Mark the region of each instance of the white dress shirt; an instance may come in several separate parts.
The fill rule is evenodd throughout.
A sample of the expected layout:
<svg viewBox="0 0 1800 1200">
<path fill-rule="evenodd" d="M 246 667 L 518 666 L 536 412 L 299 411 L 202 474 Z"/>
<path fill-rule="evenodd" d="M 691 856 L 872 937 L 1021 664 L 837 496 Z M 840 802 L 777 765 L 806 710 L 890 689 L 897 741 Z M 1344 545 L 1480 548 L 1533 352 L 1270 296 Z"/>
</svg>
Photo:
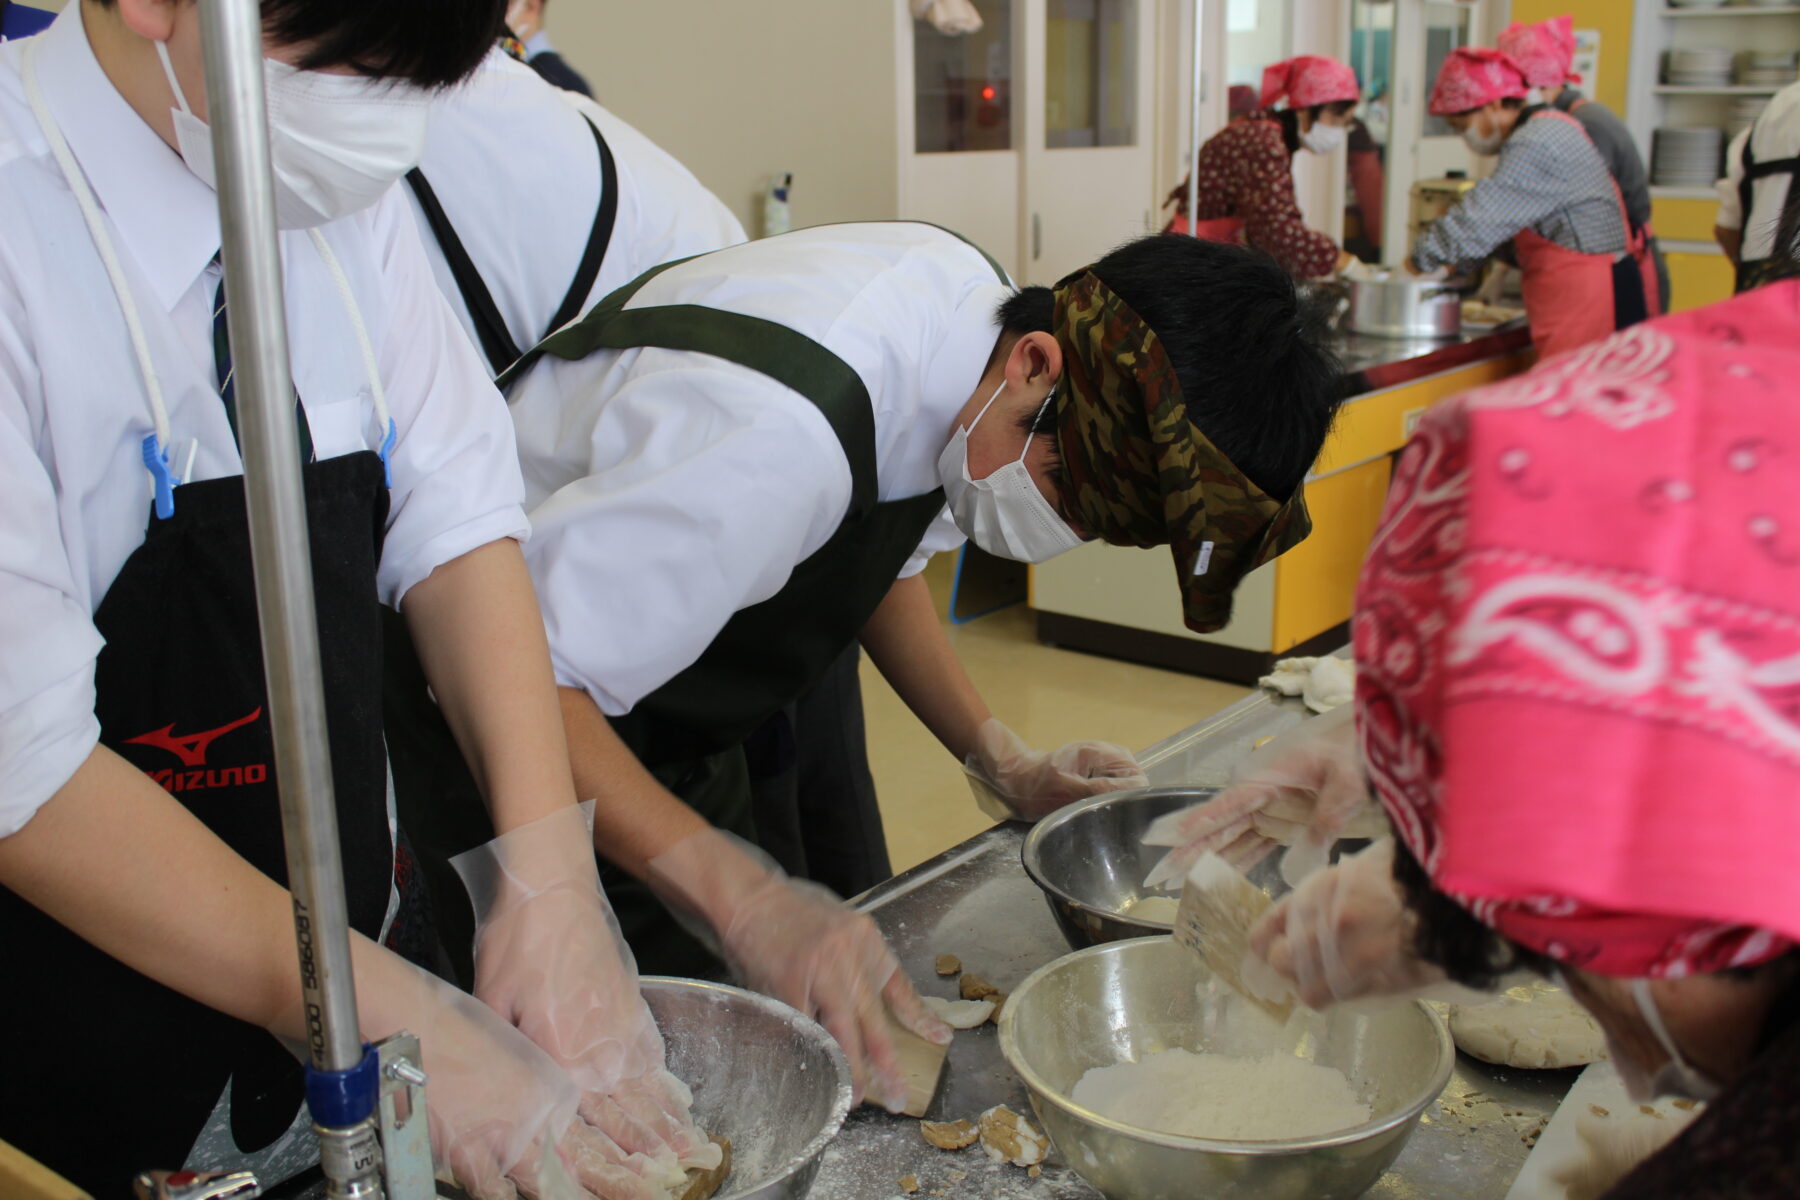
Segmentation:
<svg viewBox="0 0 1800 1200">
<path fill-rule="evenodd" d="M 848 461 L 825 419 L 809 401 L 758 372 L 703 354 L 650 349 L 600 352 L 573 363 L 546 357 L 515 385 L 510 396 L 533 525 L 527 556 L 544 610 L 559 684 L 584 689 L 608 715 L 621 714 L 696 660 L 733 614 L 776 594 L 794 569 L 827 541 L 848 511 L 852 488 Z M 980 253 L 952 235 L 921 223 L 831 225 L 733 247 L 663 272 L 635 295 L 630 308 L 677 303 L 702 305 L 774 320 L 820 343 L 859 373 L 874 405 L 879 499 L 913 498 L 941 487 L 937 466 L 960 411 L 976 389 L 999 336 L 997 306 L 1010 293 Z M 933 553 L 960 545 L 962 534 L 941 514 L 901 576 L 916 574 Z"/>
<path fill-rule="evenodd" d="M 1752 183 L 1752 215 L 1746 228 L 1740 186 L 1744 177 L 1743 152 L 1753 136 L 1755 157 L 1759 163 L 1800 156 L 1800 82 L 1783 88 L 1770 100 L 1750 130 L 1741 131 L 1731 142 L 1726 155 L 1726 176 L 1715 185 L 1721 201 L 1716 223 L 1720 228 L 1743 231 L 1740 259 L 1747 262 L 1769 258 L 1773 251 L 1775 234 L 1794 176 L 1783 172 L 1765 176 Z"/>
<path fill-rule="evenodd" d="M 526 65 L 495 49 L 471 78 L 435 101 L 421 169 L 488 288 L 516 346 L 527 350 L 553 330 L 548 327 L 568 291 L 587 245 L 601 195 L 600 161 L 588 119 L 599 129 L 613 153 L 619 180 L 619 203 L 612 239 L 599 274 L 580 311 L 653 266 L 745 241 L 744 231 L 733 214 L 682 165 L 635 129 L 585 96 L 551 86 Z M 474 324 L 443 254 L 409 188 L 405 188 L 441 287 L 472 340 Z"/>
<path fill-rule="evenodd" d="M 15 831 L 70 777 L 98 741 L 93 674 L 101 639 L 91 619 L 124 562 L 144 541 L 151 491 L 140 442 L 153 429 L 151 412 L 118 302 L 86 225 L 25 99 L 20 72 L 21 50 L 38 40 L 37 73 L 49 106 L 95 194 L 131 287 L 164 391 L 176 468 L 193 455 L 189 481 L 239 475 L 243 467 L 215 386 L 212 313 L 219 237 L 215 196 L 117 93 L 95 60 L 83 31 L 80 4 L 70 4 L 46 33 L 0 49 L 0 469 L 0 837 Z M 438 565 L 496 539 L 527 533 L 511 430 L 500 399 L 437 289 L 404 200 L 392 193 L 367 211 L 323 227 L 366 320 L 398 438 L 391 460 L 394 484 L 378 580 L 380 599 L 391 606 Z M 293 374 L 320 460 L 380 445 L 370 391 L 346 307 L 307 233 L 286 232 L 281 242 Z"/>
</svg>

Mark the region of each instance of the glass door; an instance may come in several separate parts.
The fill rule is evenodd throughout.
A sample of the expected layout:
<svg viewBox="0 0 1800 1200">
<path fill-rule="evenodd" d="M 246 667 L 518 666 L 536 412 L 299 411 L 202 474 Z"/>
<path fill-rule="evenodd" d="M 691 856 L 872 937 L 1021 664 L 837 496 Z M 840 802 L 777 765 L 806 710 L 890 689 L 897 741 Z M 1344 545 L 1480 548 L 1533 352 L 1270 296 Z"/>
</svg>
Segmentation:
<svg viewBox="0 0 1800 1200">
<path fill-rule="evenodd" d="M 901 47 L 902 79 L 909 78 L 910 96 L 902 99 L 902 120 L 911 119 L 910 150 L 901 163 L 899 216 L 930 221 L 957 231 L 987 250 L 1016 276 L 1021 254 L 1018 62 L 1022 10 L 1030 0 L 973 0 L 984 27 L 971 35 L 946 35 L 924 20 L 913 20 Z"/>
<path fill-rule="evenodd" d="M 1051 283 L 1121 242 L 1152 229 L 1155 213 L 1153 152 L 1148 130 L 1153 75 L 1153 6 L 1149 0 L 1019 0 L 1028 5 L 1025 27 L 1026 61 L 1040 67 L 1027 75 L 1024 98 L 1026 231 L 1022 282 Z"/>
<path fill-rule="evenodd" d="M 1477 43 L 1481 0 L 1396 0 L 1393 42 L 1394 78 L 1391 133 L 1386 157 L 1387 179 L 1382 255 L 1389 263 L 1398 263 L 1410 249 L 1409 217 L 1412 186 L 1418 181 L 1445 177 L 1457 173 L 1472 177 L 1478 161 L 1443 120 L 1428 114 L 1429 95 L 1442 63 L 1455 48 Z"/>
<path fill-rule="evenodd" d="M 1394 29 L 1395 6 L 1388 0 L 1353 0 L 1351 7 L 1350 62 L 1361 86 L 1363 101 L 1351 123 L 1347 145 L 1344 232 L 1344 248 L 1368 263 L 1382 263 L 1386 237 L 1385 214 L 1390 201 L 1387 190 L 1389 147 L 1392 137 Z"/>
</svg>

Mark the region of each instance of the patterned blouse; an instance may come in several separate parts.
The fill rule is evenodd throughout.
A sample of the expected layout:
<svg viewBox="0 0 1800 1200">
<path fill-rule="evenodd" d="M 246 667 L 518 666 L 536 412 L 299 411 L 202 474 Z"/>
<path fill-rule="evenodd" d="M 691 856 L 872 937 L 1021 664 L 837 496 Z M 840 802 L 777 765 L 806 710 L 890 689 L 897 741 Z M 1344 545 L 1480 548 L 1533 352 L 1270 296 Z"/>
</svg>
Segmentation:
<svg viewBox="0 0 1800 1200">
<path fill-rule="evenodd" d="M 1271 255 L 1291 274 L 1299 278 L 1318 278 L 1334 274 L 1340 249 L 1330 237 L 1307 227 L 1297 204 L 1292 175 L 1292 152 L 1287 148 L 1282 124 L 1265 112 L 1227 126 L 1202 145 L 1198 160 L 1198 219 L 1211 220 L 1236 216 L 1245 220 L 1245 241 Z"/>
</svg>

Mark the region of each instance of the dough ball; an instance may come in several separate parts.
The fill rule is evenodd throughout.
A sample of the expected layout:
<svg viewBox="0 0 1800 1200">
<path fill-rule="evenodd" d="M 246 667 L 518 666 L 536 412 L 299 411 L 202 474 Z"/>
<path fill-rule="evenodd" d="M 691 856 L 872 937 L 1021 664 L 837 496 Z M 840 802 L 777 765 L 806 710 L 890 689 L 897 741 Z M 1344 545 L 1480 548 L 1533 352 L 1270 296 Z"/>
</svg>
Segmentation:
<svg viewBox="0 0 1800 1200">
<path fill-rule="evenodd" d="M 1525 1069 L 1557 1069 L 1584 1066 L 1607 1057 L 1604 1035 L 1592 1016 L 1570 994 L 1542 980 L 1511 989 L 1492 1001 L 1481 1005 L 1449 1007 L 1449 1024 L 1456 1045 L 1468 1055 L 1490 1064 Z"/>
</svg>

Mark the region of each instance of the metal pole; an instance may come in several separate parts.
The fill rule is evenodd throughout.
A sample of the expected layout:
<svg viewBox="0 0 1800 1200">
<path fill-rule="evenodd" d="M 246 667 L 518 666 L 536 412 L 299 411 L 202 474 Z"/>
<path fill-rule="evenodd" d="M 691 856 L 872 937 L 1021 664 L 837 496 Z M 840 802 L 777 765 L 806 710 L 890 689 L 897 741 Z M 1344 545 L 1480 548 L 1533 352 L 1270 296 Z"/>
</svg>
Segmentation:
<svg viewBox="0 0 1800 1200">
<path fill-rule="evenodd" d="M 331 1195 L 378 1195 L 380 1184 L 367 1182 L 380 1165 L 372 1129 L 374 1072 L 369 1073 L 369 1111 L 357 1116 L 358 1098 L 336 1106 L 321 1104 L 320 1079 L 326 1092 L 360 1096 L 358 1073 L 368 1067 L 359 1030 L 328 740 L 308 529 L 295 424 L 263 78 L 262 22 L 258 0 L 201 0 L 201 15 L 208 104 L 217 174 L 225 284 L 252 556 L 311 1066 L 308 1091 Z"/>
<path fill-rule="evenodd" d="M 1193 15 L 1190 114 L 1190 142 L 1187 210 L 1190 232 L 1197 233 L 1197 205 L 1198 193 L 1197 170 L 1198 155 L 1202 144 L 1201 122 L 1204 76 L 1202 51 L 1204 43 L 1205 0 L 1193 0 Z"/>
</svg>

